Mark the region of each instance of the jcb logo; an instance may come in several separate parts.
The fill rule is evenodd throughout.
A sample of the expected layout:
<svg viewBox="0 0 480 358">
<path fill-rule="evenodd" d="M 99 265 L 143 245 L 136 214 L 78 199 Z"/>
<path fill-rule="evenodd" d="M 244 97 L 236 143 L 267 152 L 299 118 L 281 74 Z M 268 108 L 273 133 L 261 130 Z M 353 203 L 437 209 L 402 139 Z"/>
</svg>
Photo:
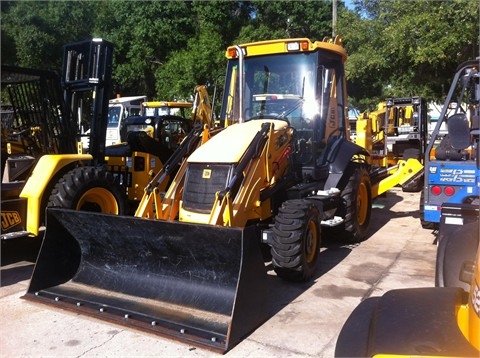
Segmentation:
<svg viewBox="0 0 480 358">
<path fill-rule="evenodd" d="M 330 115 L 328 121 L 328 127 L 331 128 L 337 128 L 337 119 L 336 115 L 335 110 L 333 107 L 330 111 Z"/>
<path fill-rule="evenodd" d="M 21 218 L 18 212 L 14 211 L 8 211 L 6 212 L 1 212 L 1 222 L 2 230 L 6 230 L 13 226 L 18 224 L 21 223 Z"/>
</svg>

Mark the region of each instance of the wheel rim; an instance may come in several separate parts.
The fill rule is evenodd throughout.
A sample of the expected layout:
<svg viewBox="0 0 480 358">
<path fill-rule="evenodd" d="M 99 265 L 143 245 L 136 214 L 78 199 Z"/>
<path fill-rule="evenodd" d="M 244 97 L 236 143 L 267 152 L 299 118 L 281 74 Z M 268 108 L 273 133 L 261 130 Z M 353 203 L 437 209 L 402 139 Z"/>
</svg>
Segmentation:
<svg viewBox="0 0 480 358">
<path fill-rule="evenodd" d="M 108 190 L 104 188 L 97 187 L 87 190 L 80 198 L 76 206 L 75 210 L 90 211 L 105 213 L 116 214 L 120 213 L 117 201 L 114 195 Z"/>
<path fill-rule="evenodd" d="M 361 225 L 362 225 L 366 222 L 368 213 L 368 206 L 369 202 L 368 197 L 368 191 L 366 186 L 364 182 L 361 182 L 358 189 L 357 202 L 357 220 L 360 226 Z"/>
<path fill-rule="evenodd" d="M 305 249 L 306 259 L 308 263 L 310 263 L 314 261 L 318 244 L 318 230 L 316 225 L 314 221 L 310 220 L 308 224 L 308 229 L 306 234 L 305 245 Z"/>
</svg>

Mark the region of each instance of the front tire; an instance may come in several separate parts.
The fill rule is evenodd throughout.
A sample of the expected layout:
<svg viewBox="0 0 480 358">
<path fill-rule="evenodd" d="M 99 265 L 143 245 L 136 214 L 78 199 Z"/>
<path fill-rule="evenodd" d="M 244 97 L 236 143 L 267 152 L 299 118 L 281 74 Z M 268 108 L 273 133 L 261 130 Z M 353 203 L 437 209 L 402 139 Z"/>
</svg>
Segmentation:
<svg viewBox="0 0 480 358">
<path fill-rule="evenodd" d="M 317 207 L 306 200 L 292 200 L 284 202 L 275 219 L 271 252 L 272 256 L 272 264 L 277 275 L 283 279 L 296 282 L 304 282 L 309 280 L 314 275 L 317 264 L 321 241 L 320 213 Z"/>
<path fill-rule="evenodd" d="M 356 166 L 351 176 L 350 176 L 347 184 L 341 195 L 345 204 L 345 216 L 344 237 L 347 242 L 352 243 L 357 243 L 363 241 L 366 237 L 370 222 L 372 201 L 371 184 L 369 174 L 365 167 L 361 166 Z"/>
<path fill-rule="evenodd" d="M 58 182 L 53 189 L 48 202 L 48 207 L 58 207 L 76 210 L 121 215 L 125 214 L 126 201 L 123 189 L 116 181 L 112 174 L 107 171 L 105 167 L 80 167 L 72 170 L 65 174 Z"/>
</svg>

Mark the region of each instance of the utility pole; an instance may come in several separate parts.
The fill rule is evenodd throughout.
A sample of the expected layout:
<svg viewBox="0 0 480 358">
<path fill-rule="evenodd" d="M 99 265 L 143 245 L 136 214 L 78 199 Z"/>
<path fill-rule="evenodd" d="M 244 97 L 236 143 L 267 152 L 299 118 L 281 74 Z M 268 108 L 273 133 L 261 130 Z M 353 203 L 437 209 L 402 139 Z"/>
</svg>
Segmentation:
<svg viewBox="0 0 480 358">
<path fill-rule="evenodd" d="M 334 39 L 336 35 L 337 19 L 337 0 L 332 0 L 332 36 Z"/>
</svg>

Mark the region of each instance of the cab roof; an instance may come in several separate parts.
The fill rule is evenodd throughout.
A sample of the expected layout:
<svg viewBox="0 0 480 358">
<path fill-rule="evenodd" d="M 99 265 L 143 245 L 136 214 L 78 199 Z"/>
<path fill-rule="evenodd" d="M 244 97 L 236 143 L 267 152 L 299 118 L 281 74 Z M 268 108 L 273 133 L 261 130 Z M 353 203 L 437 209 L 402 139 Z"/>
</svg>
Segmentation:
<svg viewBox="0 0 480 358">
<path fill-rule="evenodd" d="M 325 38 L 321 41 L 317 41 L 313 42 L 307 38 L 283 39 L 255 42 L 239 45 L 242 49 L 246 57 L 251 56 L 258 56 L 263 55 L 284 53 L 301 52 L 312 52 L 316 50 L 321 49 L 335 53 L 341 56 L 343 61 L 345 62 L 347 55 L 342 43 L 342 37 L 338 36 L 333 39 L 331 38 Z M 236 46 L 231 46 L 227 48 L 226 55 L 228 59 L 238 58 Z"/>
</svg>

